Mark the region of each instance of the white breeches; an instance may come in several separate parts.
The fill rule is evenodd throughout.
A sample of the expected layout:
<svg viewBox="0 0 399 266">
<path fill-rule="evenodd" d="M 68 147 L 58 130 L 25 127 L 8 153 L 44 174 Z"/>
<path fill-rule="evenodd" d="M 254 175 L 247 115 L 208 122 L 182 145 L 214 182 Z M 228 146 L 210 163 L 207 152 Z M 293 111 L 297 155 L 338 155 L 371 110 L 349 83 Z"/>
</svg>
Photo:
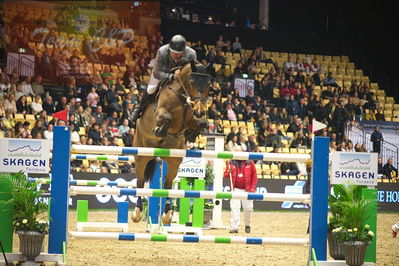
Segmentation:
<svg viewBox="0 0 399 266">
<path fill-rule="evenodd" d="M 153 94 L 157 89 L 158 85 L 160 82 L 160 80 L 155 78 L 153 75 L 153 73 L 151 73 L 150 79 L 147 89 L 147 93 L 149 94 Z"/>
<path fill-rule="evenodd" d="M 251 222 L 251 215 L 253 211 L 253 200 L 241 200 L 232 199 L 230 200 L 231 216 L 231 229 L 239 229 L 240 221 L 240 217 L 241 203 L 243 208 L 244 214 L 244 220 L 245 226 L 250 226 Z M 235 188 L 234 191 L 240 191 L 245 192 L 245 190 L 243 189 L 239 189 Z"/>
</svg>

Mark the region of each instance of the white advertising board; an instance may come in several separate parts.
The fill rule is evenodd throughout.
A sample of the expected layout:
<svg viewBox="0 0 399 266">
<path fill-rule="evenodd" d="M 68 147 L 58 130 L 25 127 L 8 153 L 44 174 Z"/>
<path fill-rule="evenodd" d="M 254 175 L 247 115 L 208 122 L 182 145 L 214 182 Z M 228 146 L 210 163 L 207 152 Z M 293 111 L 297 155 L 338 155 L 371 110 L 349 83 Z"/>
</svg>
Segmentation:
<svg viewBox="0 0 399 266">
<path fill-rule="evenodd" d="M 49 156 L 50 152 L 48 140 L 24 139 L 0 138 L 0 172 L 17 172 L 21 171 L 25 173 L 49 173 Z"/>
<path fill-rule="evenodd" d="M 332 152 L 331 157 L 331 169 L 330 184 L 351 184 L 356 185 L 377 186 L 378 162 L 378 153 L 342 152 Z"/>
</svg>

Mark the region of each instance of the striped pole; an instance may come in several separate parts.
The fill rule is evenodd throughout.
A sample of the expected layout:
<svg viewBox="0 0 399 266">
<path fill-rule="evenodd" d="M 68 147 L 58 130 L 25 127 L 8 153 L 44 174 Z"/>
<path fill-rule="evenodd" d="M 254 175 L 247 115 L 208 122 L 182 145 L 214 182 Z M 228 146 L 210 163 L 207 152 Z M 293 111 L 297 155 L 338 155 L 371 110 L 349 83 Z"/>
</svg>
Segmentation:
<svg viewBox="0 0 399 266">
<path fill-rule="evenodd" d="M 72 151 L 76 153 L 82 153 L 99 154 L 103 153 L 117 155 L 130 155 L 164 157 L 177 157 L 182 158 L 186 157 L 197 158 L 220 159 L 239 160 L 251 160 L 274 161 L 300 162 L 311 163 L 311 154 L 299 154 L 277 153 L 267 153 L 245 152 L 235 152 L 225 151 L 221 152 L 205 150 L 194 150 L 172 149 L 155 148 L 139 147 L 140 148 L 130 147 L 104 146 L 84 145 L 72 145 Z"/>
<path fill-rule="evenodd" d="M 70 186 L 70 193 L 76 195 L 130 195 L 134 196 L 157 197 L 186 198 L 220 199 L 233 199 L 246 200 L 269 201 L 281 202 L 282 201 L 302 202 L 309 203 L 310 201 L 310 194 L 295 194 L 273 193 L 260 193 L 238 192 L 225 192 L 205 191 L 183 190 L 159 189 L 153 189 L 121 188 L 113 187 L 109 188 L 105 187 L 84 187 Z"/>
<path fill-rule="evenodd" d="M 88 160 L 107 161 L 125 161 L 134 162 L 135 160 L 133 156 L 123 156 L 113 155 L 95 154 L 71 154 L 71 160 Z M 51 152 L 49 158 L 52 159 L 52 154 Z"/>
<path fill-rule="evenodd" d="M 264 245 L 268 244 L 299 245 L 306 245 L 310 242 L 308 238 L 285 238 L 263 237 L 253 237 L 231 236 L 203 236 L 170 234 L 160 234 L 138 233 L 124 233 L 102 232 L 78 232 L 70 231 L 68 236 L 79 239 L 113 240 L 130 241 L 141 241 L 164 242 L 198 243 L 209 243 L 232 244 L 245 244 Z"/>
<path fill-rule="evenodd" d="M 70 185 L 77 186 L 105 186 L 126 187 L 136 187 L 137 185 L 137 180 L 135 179 L 135 180 L 130 182 L 126 181 L 108 181 L 88 180 L 70 180 Z M 28 178 L 28 181 L 34 182 L 35 181 L 41 184 L 51 184 L 51 179 L 49 178 Z"/>
</svg>

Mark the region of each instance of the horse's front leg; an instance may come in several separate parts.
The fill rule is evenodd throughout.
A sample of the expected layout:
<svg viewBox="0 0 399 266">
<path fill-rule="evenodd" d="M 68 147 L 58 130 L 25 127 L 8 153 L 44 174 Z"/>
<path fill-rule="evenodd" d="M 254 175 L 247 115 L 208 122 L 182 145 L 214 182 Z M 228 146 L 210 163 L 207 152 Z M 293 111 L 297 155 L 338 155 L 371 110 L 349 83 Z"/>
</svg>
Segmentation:
<svg viewBox="0 0 399 266">
<path fill-rule="evenodd" d="M 172 121 L 172 114 L 163 108 L 159 108 L 161 109 L 157 110 L 155 120 L 155 126 L 153 129 L 155 136 L 160 137 L 164 137 L 167 135 L 167 131 L 169 128 Z"/>
<path fill-rule="evenodd" d="M 164 188 L 167 189 L 171 189 L 173 184 L 173 180 L 174 180 L 177 174 L 177 172 L 181 162 L 182 162 L 182 158 L 164 158 L 168 165 L 168 171 L 165 177 Z M 170 197 L 166 198 L 166 203 L 164 209 L 164 213 L 162 216 L 162 220 L 163 224 L 168 225 L 171 223 L 173 214 L 171 199 L 169 198 Z"/>
</svg>

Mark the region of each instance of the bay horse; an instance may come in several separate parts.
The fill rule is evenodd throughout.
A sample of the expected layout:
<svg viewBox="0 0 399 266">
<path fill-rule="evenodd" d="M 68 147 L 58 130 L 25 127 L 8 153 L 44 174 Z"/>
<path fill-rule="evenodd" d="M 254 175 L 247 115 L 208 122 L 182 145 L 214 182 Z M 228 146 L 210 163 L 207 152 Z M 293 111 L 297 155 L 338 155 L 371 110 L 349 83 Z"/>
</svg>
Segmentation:
<svg viewBox="0 0 399 266">
<path fill-rule="evenodd" d="M 156 103 L 149 104 L 144 111 L 142 116 L 137 120 L 136 127 L 136 134 L 133 141 L 133 147 L 145 147 L 175 149 L 185 149 L 185 139 L 193 143 L 203 128 L 208 127 L 207 112 L 207 105 L 211 75 L 209 74 L 210 65 L 206 66 L 193 62 L 195 61 L 185 62 L 180 68 L 179 76 L 171 82 L 161 87 L 157 97 Z M 137 188 L 143 188 L 146 181 L 151 179 L 155 170 L 156 162 L 155 157 L 143 156 L 135 155 L 135 168 L 137 179 Z M 165 178 L 164 189 L 171 189 L 173 181 L 176 177 L 179 166 L 183 159 L 178 158 L 160 157 L 167 162 L 168 168 Z M 173 214 L 171 206 L 170 198 L 167 197 L 162 220 L 165 225 L 170 224 Z M 132 215 L 132 220 L 137 223 L 141 221 L 143 207 L 141 197 L 138 197 L 137 203 Z"/>
</svg>

